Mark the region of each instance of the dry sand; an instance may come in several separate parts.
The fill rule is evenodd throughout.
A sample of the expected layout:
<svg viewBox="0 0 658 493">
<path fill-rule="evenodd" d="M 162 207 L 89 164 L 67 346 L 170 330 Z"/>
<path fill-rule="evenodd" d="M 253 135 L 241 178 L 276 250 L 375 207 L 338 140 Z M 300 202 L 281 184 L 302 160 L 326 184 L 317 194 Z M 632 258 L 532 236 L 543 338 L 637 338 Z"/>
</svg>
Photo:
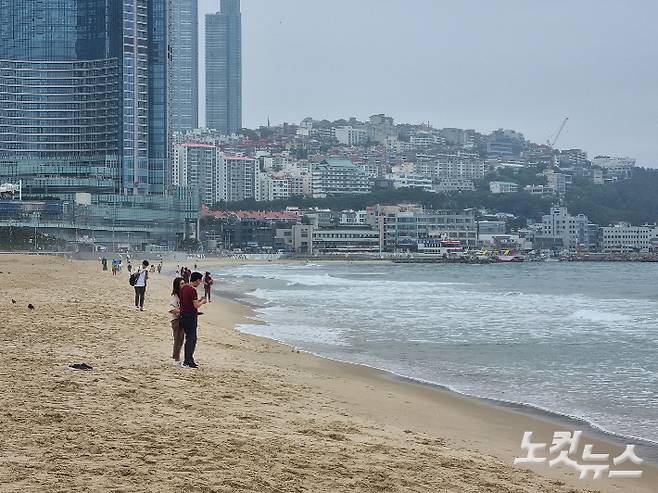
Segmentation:
<svg viewBox="0 0 658 493">
<path fill-rule="evenodd" d="M 96 262 L 72 262 L 50 257 L 0 256 L 0 335 L 4 351 L 0 363 L 0 491 L 263 492 L 573 492 L 591 490 L 641 492 L 658 491 L 656 470 L 646 467 L 643 480 L 580 482 L 573 472 L 538 469 L 536 473 L 511 466 L 524 430 L 535 430 L 545 442 L 560 425 L 435 389 L 403 382 L 368 368 L 336 363 L 293 351 L 285 346 L 234 331 L 234 325 L 253 315 L 249 309 L 222 299 L 205 307 L 200 323 L 197 357 L 201 370 L 184 370 L 170 366 L 171 335 L 166 311 L 170 278 L 153 275 L 147 293 L 146 313 L 135 312 L 126 274 L 115 278 Z M 66 365 L 83 361 L 95 367 L 91 372 L 75 372 Z M 607 451 L 619 450 L 607 444 L 588 440 Z"/>
</svg>

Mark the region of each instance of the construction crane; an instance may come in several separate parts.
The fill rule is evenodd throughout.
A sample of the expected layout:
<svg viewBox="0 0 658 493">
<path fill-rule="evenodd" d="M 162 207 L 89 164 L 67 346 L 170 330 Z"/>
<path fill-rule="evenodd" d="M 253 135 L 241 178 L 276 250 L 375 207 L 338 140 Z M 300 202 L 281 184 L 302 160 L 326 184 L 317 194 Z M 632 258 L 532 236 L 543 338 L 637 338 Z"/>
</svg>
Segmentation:
<svg viewBox="0 0 658 493">
<path fill-rule="evenodd" d="M 550 139 L 547 141 L 547 145 L 552 149 L 554 149 L 557 142 L 567 123 L 569 119 L 568 117 L 565 117 L 555 136 L 552 141 L 552 143 Z"/>
</svg>

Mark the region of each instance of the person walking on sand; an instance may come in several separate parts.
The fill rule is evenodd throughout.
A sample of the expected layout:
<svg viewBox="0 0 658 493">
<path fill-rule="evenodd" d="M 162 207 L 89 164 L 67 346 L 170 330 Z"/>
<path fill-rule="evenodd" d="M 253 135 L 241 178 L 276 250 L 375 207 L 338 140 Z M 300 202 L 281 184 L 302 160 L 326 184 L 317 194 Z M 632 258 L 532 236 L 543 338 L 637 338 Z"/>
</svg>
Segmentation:
<svg viewBox="0 0 658 493">
<path fill-rule="evenodd" d="M 172 358 L 174 366 L 180 365 L 180 355 L 185 336 L 185 333 L 180 323 L 180 292 L 181 288 L 185 283 L 181 277 L 176 277 L 173 282 L 173 288 L 168 311 L 170 317 L 173 336 L 173 349 Z"/>
<path fill-rule="evenodd" d="M 128 261 L 127 266 L 128 273 L 131 274 L 132 272 L 132 265 L 130 261 Z"/>
<path fill-rule="evenodd" d="M 185 333 L 184 357 L 184 361 L 181 367 L 188 369 L 194 369 L 198 368 L 194 360 L 194 352 L 196 347 L 197 339 L 198 309 L 208 302 L 204 299 L 198 299 L 197 288 L 202 280 L 202 274 L 198 272 L 191 273 L 190 282 L 183 285 L 180 291 L 180 323 Z"/>
<path fill-rule="evenodd" d="M 209 302 L 211 302 L 211 292 L 212 286 L 214 283 L 214 281 L 211 276 L 210 272 L 206 272 L 203 278 L 204 290 L 204 299 L 205 299 Z"/>
<path fill-rule="evenodd" d="M 143 260 L 142 266 L 137 273 L 137 278 L 134 285 L 135 293 L 135 305 L 138 310 L 143 311 L 147 281 L 148 281 L 148 271 L 149 263 L 147 260 Z"/>
</svg>

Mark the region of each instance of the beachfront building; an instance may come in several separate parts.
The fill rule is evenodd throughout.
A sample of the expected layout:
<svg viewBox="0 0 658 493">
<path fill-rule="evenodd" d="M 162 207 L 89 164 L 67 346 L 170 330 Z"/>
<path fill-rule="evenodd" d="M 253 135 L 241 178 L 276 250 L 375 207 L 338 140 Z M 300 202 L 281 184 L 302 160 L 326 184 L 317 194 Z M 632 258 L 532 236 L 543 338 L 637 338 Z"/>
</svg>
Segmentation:
<svg viewBox="0 0 658 493">
<path fill-rule="evenodd" d="M 441 238 L 460 241 L 463 246 L 476 247 L 478 242 L 477 235 L 477 228 L 474 210 L 426 210 L 419 206 L 379 206 L 369 209 L 371 217 L 370 222 L 379 228 L 382 248 L 388 251 L 411 249 L 419 240 L 427 238 Z"/>
<path fill-rule="evenodd" d="M 240 0 L 220 0 L 220 13 L 206 15 L 206 56 L 206 126 L 216 130 L 225 135 L 236 134 L 242 127 L 242 42 Z"/>
<path fill-rule="evenodd" d="M 494 194 L 517 193 L 519 189 L 518 184 L 510 182 L 493 181 L 489 183 L 490 191 L 493 195 Z"/>
<path fill-rule="evenodd" d="M 596 242 L 596 238 L 591 238 L 593 229 L 589 227 L 589 221 L 586 215 L 580 214 L 576 216 L 572 216 L 568 211 L 566 207 L 552 207 L 549 214 L 542 216 L 541 233 L 535 237 L 536 244 L 540 248 L 545 248 L 557 250 L 562 249 L 573 251 Z"/>
<path fill-rule="evenodd" d="M 612 226 L 600 228 L 600 245 L 602 253 L 618 253 L 641 252 L 647 252 L 652 249 L 658 235 L 658 229 L 655 225 L 633 226 L 627 223 L 619 223 Z"/>
<path fill-rule="evenodd" d="M 291 227 L 289 232 L 284 230 L 277 231 L 277 237 L 282 238 L 290 238 L 290 245 L 296 254 L 302 255 L 363 254 L 371 254 L 380 252 L 380 240 L 379 231 L 375 228 L 363 225 L 341 225 L 320 227 L 316 224 L 296 224 Z"/>
<path fill-rule="evenodd" d="M 179 235 L 188 235 L 187 226 L 197 221 L 198 201 L 191 190 L 172 187 L 169 165 L 169 11 L 168 0 L 129 0 L 111 3 L 91 0 L 86 2 L 0 2 L 0 183 L 22 181 L 24 195 L 37 198 L 61 200 L 71 212 L 67 220 L 38 222 L 41 230 L 75 240 L 82 230 L 100 242 L 147 244 L 160 241 L 175 247 Z"/>
<path fill-rule="evenodd" d="M 219 200 L 227 202 L 234 202 L 257 198 L 259 194 L 260 178 L 260 165 L 257 159 L 243 156 L 220 153 L 219 158 L 218 183 L 218 192 Z"/>
<path fill-rule="evenodd" d="M 323 198 L 330 195 L 347 194 L 362 194 L 370 192 L 369 176 L 349 160 L 329 158 L 313 166 L 312 174 L 312 194 L 314 198 Z"/>
</svg>

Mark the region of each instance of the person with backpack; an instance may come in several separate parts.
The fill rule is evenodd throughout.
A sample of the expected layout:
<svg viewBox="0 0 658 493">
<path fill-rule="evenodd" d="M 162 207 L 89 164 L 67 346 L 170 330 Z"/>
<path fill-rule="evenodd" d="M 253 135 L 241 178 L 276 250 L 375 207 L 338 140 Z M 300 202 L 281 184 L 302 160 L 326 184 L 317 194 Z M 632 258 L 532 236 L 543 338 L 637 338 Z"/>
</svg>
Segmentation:
<svg viewBox="0 0 658 493">
<path fill-rule="evenodd" d="M 193 272 L 190 277 L 190 282 L 182 286 L 180 290 L 180 324 L 185 333 L 184 361 L 181 367 L 188 369 L 194 369 L 198 368 L 194 360 L 194 352 L 196 347 L 197 339 L 198 309 L 202 306 L 207 303 L 207 300 L 198 298 L 197 288 L 202 281 L 203 275 L 198 272 Z"/>
<path fill-rule="evenodd" d="M 131 277 L 130 280 L 134 287 L 135 293 L 135 305 L 138 310 L 143 311 L 147 281 L 148 281 L 148 272 L 149 262 L 146 260 L 144 260 L 141 268 L 136 271 Z"/>
<path fill-rule="evenodd" d="M 212 286 L 214 283 L 214 281 L 211 276 L 210 272 L 206 272 L 203 278 L 204 290 L 204 299 L 205 299 L 209 302 L 211 302 L 211 292 Z"/>
</svg>

